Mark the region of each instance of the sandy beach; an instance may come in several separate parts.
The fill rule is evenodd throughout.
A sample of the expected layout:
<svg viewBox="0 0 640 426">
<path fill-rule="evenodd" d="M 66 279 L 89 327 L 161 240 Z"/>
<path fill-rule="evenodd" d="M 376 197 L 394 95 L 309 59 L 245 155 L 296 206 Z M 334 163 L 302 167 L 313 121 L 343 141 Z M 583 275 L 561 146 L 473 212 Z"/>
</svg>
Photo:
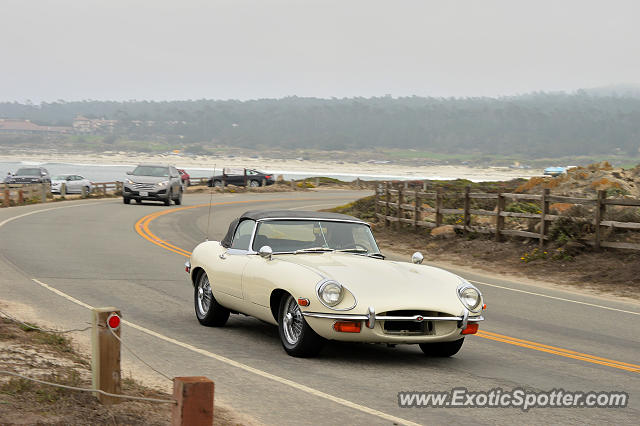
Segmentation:
<svg viewBox="0 0 640 426">
<path fill-rule="evenodd" d="M 190 156 L 179 154 L 153 155 L 141 153 L 80 153 L 30 152 L 20 153 L 0 154 L 0 163 L 15 163 L 38 164 L 54 163 L 103 166 L 110 165 L 133 166 L 140 163 L 166 163 L 173 164 L 180 168 L 186 168 L 194 170 L 210 170 L 224 167 L 239 168 L 253 168 L 279 174 L 301 174 L 313 176 L 350 176 L 354 180 L 358 177 L 370 180 L 378 178 L 411 179 L 454 179 L 461 178 L 477 181 L 507 180 L 521 177 L 525 178 L 541 175 L 543 170 L 500 167 L 481 168 L 458 165 L 417 166 L 391 163 L 381 164 L 369 162 L 353 162 L 282 159 L 253 158 L 240 156 Z"/>
</svg>

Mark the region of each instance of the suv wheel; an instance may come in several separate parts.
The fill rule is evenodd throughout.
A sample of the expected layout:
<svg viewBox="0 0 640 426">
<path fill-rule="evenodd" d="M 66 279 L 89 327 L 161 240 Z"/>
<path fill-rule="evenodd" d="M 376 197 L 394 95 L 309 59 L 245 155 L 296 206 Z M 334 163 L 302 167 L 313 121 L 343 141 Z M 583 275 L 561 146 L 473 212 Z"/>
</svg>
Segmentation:
<svg viewBox="0 0 640 426">
<path fill-rule="evenodd" d="M 183 192 L 181 189 L 178 194 L 177 198 L 174 199 L 175 206 L 176 205 L 180 205 L 182 204 L 182 200 Z"/>
<path fill-rule="evenodd" d="M 169 206 L 171 202 L 173 195 L 171 190 L 170 190 L 167 197 L 164 201 L 164 205 L 167 206 Z"/>
<path fill-rule="evenodd" d="M 123 197 L 123 203 L 126 204 L 130 204 L 131 199 L 128 197 Z"/>
</svg>

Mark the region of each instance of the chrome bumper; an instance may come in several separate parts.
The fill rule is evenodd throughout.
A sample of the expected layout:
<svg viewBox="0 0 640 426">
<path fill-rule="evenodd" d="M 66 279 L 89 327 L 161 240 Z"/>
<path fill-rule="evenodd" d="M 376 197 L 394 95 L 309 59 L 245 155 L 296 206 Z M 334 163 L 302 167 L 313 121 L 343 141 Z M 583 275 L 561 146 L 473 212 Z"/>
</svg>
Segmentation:
<svg viewBox="0 0 640 426">
<path fill-rule="evenodd" d="M 352 314 L 330 313 L 306 312 L 302 312 L 302 315 L 315 318 L 320 318 L 351 321 L 366 321 L 367 328 L 374 329 L 376 321 L 412 321 L 416 322 L 431 321 L 457 321 L 461 323 L 459 328 L 466 329 L 468 322 L 477 322 L 485 320 L 483 316 L 469 317 L 470 312 L 465 308 L 462 316 L 434 316 L 436 317 L 418 315 L 408 316 L 394 316 L 382 315 L 376 316 L 375 311 L 373 307 L 368 307 L 368 314 Z"/>
</svg>

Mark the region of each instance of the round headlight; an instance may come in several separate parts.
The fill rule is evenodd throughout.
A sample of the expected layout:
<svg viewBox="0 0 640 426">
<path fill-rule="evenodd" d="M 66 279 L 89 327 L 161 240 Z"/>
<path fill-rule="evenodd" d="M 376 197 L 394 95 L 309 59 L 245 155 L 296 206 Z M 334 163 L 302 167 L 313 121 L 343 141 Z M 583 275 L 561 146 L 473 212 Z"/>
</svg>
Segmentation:
<svg viewBox="0 0 640 426">
<path fill-rule="evenodd" d="M 466 287 L 461 289 L 459 293 L 460 299 L 465 306 L 471 311 L 477 311 L 481 306 L 482 302 L 482 298 L 479 292 L 476 288 L 472 287 Z"/>
<path fill-rule="evenodd" d="M 338 283 L 334 281 L 327 281 L 321 285 L 318 289 L 318 295 L 321 300 L 325 305 L 330 306 L 334 306 L 338 304 L 342 300 L 343 294 L 342 286 Z"/>
</svg>

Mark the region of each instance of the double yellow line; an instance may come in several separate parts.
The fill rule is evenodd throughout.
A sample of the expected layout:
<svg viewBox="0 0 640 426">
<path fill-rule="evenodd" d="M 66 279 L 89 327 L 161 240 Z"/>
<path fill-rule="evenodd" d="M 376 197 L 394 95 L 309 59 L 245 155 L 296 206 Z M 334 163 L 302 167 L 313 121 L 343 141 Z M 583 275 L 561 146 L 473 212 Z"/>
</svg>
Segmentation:
<svg viewBox="0 0 640 426">
<path fill-rule="evenodd" d="M 479 330 L 476 335 L 479 337 L 516 346 L 591 363 L 628 371 L 636 373 L 640 373 L 640 365 L 622 362 L 575 351 L 526 340 L 507 336 L 483 330 Z M 156 236 L 149 228 L 150 223 L 157 218 L 162 216 L 180 211 L 196 208 L 232 204 L 301 200 L 302 199 L 286 199 L 263 200 L 235 201 L 223 202 L 208 204 L 202 204 L 165 210 L 150 214 L 140 219 L 135 225 L 135 229 L 138 234 L 150 242 L 175 253 L 190 258 L 191 252 L 174 245 Z"/>
</svg>

